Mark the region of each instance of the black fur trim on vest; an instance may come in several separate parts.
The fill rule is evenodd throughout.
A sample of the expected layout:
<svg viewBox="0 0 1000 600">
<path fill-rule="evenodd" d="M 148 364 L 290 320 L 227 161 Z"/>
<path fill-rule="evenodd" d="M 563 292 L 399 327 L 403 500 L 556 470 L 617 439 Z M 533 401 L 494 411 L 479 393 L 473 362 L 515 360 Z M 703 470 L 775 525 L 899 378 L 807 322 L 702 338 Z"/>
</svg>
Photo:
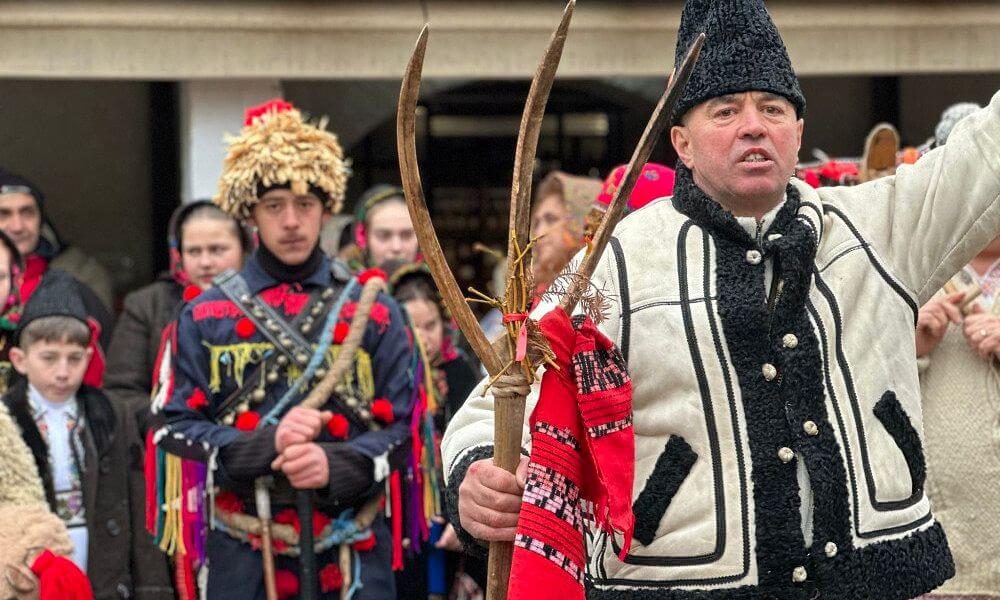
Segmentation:
<svg viewBox="0 0 1000 600">
<path fill-rule="evenodd" d="M 653 470 L 641 492 L 633 505 L 635 524 L 633 538 L 648 546 L 654 541 L 657 529 L 671 502 L 699 456 L 685 439 L 679 436 L 671 436 L 657 460 Z"/>
<path fill-rule="evenodd" d="M 824 598 L 870 598 L 905 600 L 938 586 L 952 569 L 950 556 L 932 532 L 916 533 L 914 544 L 927 544 L 926 552 L 916 555 L 894 545 L 901 542 L 881 542 L 863 551 L 852 548 L 847 479 L 840 447 L 827 416 L 819 343 L 805 306 L 812 281 L 817 241 L 815 232 L 805 219 L 796 217 L 801 201 L 797 189 L 788 185 L 785 202 L 768 233 L 782 236 L 764 241 L 761 248 L 730 214 L 695 185 L 691 171 L 679 163 L 672 204 L 710 234 L 717 247 L 716 271 L 718 312 L 742 394 L 753 466 L 757 569 L 760 586 L 742 594 L 733 589 L 720 595 L 679 593 L 678 598 L 811 598 L 817 593 Z M 814 495 L 813 542 L 811 548 L 804 547 L 796 466 L 798 460 L 804 460 Z M 766 260 L 753 264 L 746 259 L 748 250 L 757 250 L 773 261 L 776 294 L 769 309 L 764 279 Z M 856 562 L 862 554 L 877 562 L 864 568 L 877 575 L 860 581 Z M 792 448 L 796 459 L 786 464 L 777 457 L 780 447 Z M 792 572 L 803 566 L 809 575 L 805 583 L 793 583 Z M 769 382 L 762 373 L 765 363 L 775 366 L 778 376 Z M 829 559 L 823 549 L 830 541 L 838 546 L 837 560 Z M 792 333 L 798 342 L 792 348 L 784 347 L 783 338 Z M 804 426 L 809 420 L 817 425 L 819 433 L 811 436 Z M 834 565 L 852 565 L 848 574 Z M 906 572 L 908 562 L 916 569 Z M 870 590 L 853 595 L 855 590 Z"/>
<path fill-rule="evenodd" d="M 28 385 L 26 379 L 21 378 L 2 399 L 21 431 L 22 437 L 31 451 L 44 487 L 47 501 L 51 509 L 55 511 L 55 497 L 53 480 L 48 458 L 48 447 L 42 437 L 33 417 L 28 400 Z M 116 432 L 116 420 L 113 408 L 106 396 L 100 390 L 86 386 L 81 386 L 77 393 L 77 400 L 83 413 L 87 430 L 93 440 L 99 459 L 110 449 Z"/>
<path fill-rule="evenodd" d="M 913 425 L 894 392 L 888 390 L 874 406 L 874 413 L 898 446 L 903 454 L 907 464 L 911 479 L 911 494 L 916 495 L 922 494 L 926 478 L 926 462 L 919 435 Z"/>
<path fill-rule="evenodd" d="M 954 566 L 951 560 L 936 560 L 947 545 L 944 532 L 939 523 L 927 529 L 897 540 L 887 541 L 849 552 L 839 553 L 836 557 L 822 561 L 815 573 L 821 581 L 831 583 L 824 586 L 817 596 L 815 588 L 804 587 L 795 589 L 790 585 L 779 591 L 750 586 L 718 590 L 675 590 L 653 589 L 605 590 L 589 588 L 586 595 L 589 600 L 815 600 L 908 600 L 919 596 L 929 589 L 938 587 L 954 574 Z M 914 572 L 914 564 L 919 563 L 922 568 L 921 572 Z"/>
</svg>

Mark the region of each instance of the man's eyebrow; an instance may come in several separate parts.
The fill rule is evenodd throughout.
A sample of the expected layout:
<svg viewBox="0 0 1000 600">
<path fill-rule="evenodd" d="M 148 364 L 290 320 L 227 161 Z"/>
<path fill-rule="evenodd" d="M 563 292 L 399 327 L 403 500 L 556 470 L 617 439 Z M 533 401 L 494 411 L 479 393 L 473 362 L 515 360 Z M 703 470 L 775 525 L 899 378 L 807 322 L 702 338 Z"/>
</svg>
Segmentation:
<svg viewBox="0 0 1000 600">
<path fill-rule="evenodd" d="M 770 92 L 761 92 L 761 99 L 764 101 L 785 100 L 784 96 Z"/>
<path fill-rule="evenodd" d="M 719 96 L 711 99 L 707 102 L 707 106 L 710 108 L 723 104 L 732 104 L 737 102 L 737 98 L 735 94 L 727 94 L 725 95 Z"/>
</svg>

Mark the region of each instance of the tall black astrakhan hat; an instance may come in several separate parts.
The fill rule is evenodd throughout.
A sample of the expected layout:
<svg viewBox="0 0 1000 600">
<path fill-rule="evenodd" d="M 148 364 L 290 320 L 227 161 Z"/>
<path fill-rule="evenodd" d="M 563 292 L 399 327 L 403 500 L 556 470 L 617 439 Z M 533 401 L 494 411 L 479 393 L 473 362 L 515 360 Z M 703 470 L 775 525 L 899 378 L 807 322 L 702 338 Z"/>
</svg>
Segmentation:
<svg viewBox="0 0 1000 600">
<path fill-rule="evenodd" d="M 674 111 L 673 120 L 675 124 L 692 108 L 709 99 L 727 94 L 751 91 L 766 91 L 785 97 L 794 105 L 800 118 L 804 116 L 806 103 L 783 41 L 762 0 L 687 0 L 682 14 L 675 55 L 675 66 L 679 69 L 689 47 L 701 32 L 706 32 L 706 40 L 692 75 Z"/>
</svg>

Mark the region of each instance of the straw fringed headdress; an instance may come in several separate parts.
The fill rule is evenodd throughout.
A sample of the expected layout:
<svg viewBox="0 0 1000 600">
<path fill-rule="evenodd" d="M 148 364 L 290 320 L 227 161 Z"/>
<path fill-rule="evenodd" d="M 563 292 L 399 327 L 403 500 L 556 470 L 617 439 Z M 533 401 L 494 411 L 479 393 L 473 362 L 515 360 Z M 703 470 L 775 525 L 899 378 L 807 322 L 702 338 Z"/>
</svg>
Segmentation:
<svg viewBox="0 0 1000 600">
<path fill-rule="evenodd" d="M 350 171 L 349 164 L 335 135 L 325 130 L 325 119 L 315 124 L 306 122 L 298 109 L 286 101 L 273 100 L 260 106 L 247 109 L 245 125 L 239 136 L 230 139 L 217 194 L 214 201 L 220 208 L 237 218 L 247 218 L 261 191 L 277 186 L 286 186 L 296 194 L 317 193 L 331 212 L 338 213 L 342 204 Z"/>
</svg>

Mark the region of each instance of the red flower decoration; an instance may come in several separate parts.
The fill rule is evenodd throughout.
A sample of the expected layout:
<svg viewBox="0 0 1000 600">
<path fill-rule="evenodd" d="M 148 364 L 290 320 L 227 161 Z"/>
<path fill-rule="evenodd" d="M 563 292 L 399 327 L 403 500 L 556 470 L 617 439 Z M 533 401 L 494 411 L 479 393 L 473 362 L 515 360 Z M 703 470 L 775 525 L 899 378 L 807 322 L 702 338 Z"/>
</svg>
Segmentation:
<svg viewBox="0 0 1000 600">
<path fill-rule="evenodd" d="M 234 328 L 238 337 L 245 339 L 251 337 L 256 331 L 256 326 L 249 318 L 243 317 L 236 322 Z"/>
<path fill-rule="evenodd" d="M 252 550 L 257 551 L 261 550 L 262 544 L 262 537 L 258 534 L 248 533 L 247 538 Z"/>
<path fill-rule="evenodd" d="M 195 388 L 186 401 L 186 405 L 193 410 L 200 410 L 206 407 L 208 404 L 207 398 L 204 392 L 199 388 Z"/>
<path fill-rule="evenodd" d="M 382 398 L 383 399 L 377 399 L 372 403 L 371 410 L 373 417 L 386 424 L 394 422 L 394 417 L 392 404 L 386 399 Z"/>
<path fill-rule="evenodd" d="M 284 552 L 288 550 L 289 546 L 285 541 L 278 539 L 272 539 L 272 548 L 277 552 Z"/>
<path fill-rule="evenodd" d="M 242 501 L 234 493 L 227 491 L 216 493 L 215 500 L 216 507 L 222 511 L 234 513 L 240 513 L 244 511 L 244 507 Z"/>
<path fill-rule="evenodd" d="M 275 585 L 279 600 L 285 600 L 299 594 L 299 582 L 295 574 L 288 570 L 277 570 L 275 573 Z"/>
<path fill-rule="evenodd" d="M 349 332 L 350 328 L 349 324 L 344 322 L 338 322 L 335 327 L 334 332 L 334 337 L 333 342 L 336 344 L 342 344 L 346 338 Z"/>
<path fill-rule="evenodd" d="M 365 552 L 369 551 L 375 547 L 377 540 L 373 531 L 370 536 L 367 538 L 356 541 L 352 544 L 352 548 L 357 551 L 361 552 Z"/>
<path fill-rule="evenodd" d="M 192 284 L 185 287 L 182 294 L 182 297 L 185 302 L 189 302 L 193 300 L 199 296 L 203 290 L 197 285 Z"/>
<path fill-rule="evenodd" d="M 343 576 L 339 568 L 336 564 L 330 563 L 319 572 L 320 586 L 321 591 L 325 593 L 334 591 L 340 589 L 344 584 Z"/>
<path fill-rule="evenodd" d="M 327 424 L 327 429 L 331 436 L 337 439 L 346 439 L 349 431 L 349 423 L 346 417 L 341 414 L 334 414 Z"/>
<path fill-rule="evenodd" d="M 294 110 L 294 106 L 290 103 L 279 98 L 275 98 L 260 105 L 245 109 L 245 120 L 244 125 L 248 126 L 251 125 L 255 117 L 259 117 L 271 112 L 279 113 Z"/>
<path fill-rule="evenodd" d="M 379 278 L 385 281 L 388 281 L 388 276 L 383 270 L 376 268 L 370 268 L 360 273 L 359 273 L 357 277 L 360 284 L 364 285 L 373 278 Z"/>
<path fill-rule="evenodd" d="M 243 431 L 252 431 L 257 428 L 258 424 L 260 423 L 261 417 L 258 413 L 252 411 L 248 411 L 241 414 L 236 418 L 235 425 L 236 428 Z"/>
</svg>

